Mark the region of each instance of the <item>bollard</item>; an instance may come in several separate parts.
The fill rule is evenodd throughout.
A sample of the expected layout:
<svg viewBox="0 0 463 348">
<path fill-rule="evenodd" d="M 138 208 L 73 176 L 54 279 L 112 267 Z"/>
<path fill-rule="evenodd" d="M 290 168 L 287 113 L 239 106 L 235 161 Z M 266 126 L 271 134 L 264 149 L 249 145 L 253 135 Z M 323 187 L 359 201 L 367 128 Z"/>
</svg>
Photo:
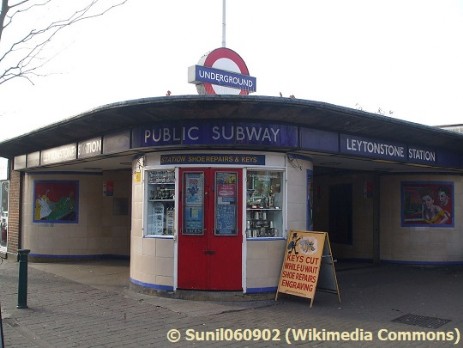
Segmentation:
<svg viewBox="0 0 463 348">
<path fill-rule="evenodd" d="M 19 249 L 18 252 L 19 270 L 18 293 L 18 301 L 17 308 L 20 309 L 28 308 L 27 303 L 27 294 L 28 272 L 28 255 L 31 251 L 27 249 Z"/>
</svg>

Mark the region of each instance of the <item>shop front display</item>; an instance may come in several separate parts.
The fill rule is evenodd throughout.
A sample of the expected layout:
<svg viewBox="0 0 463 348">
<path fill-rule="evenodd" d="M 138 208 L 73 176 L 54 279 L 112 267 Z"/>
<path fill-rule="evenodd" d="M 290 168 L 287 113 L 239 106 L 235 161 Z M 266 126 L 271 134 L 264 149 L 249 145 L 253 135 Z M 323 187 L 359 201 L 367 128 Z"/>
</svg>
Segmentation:
<svg viewBox="0 0 463 348">
<path fill-rule="evenodd" d="M 147 226 L 145 232 L 145 236 L 173 235 L 175 214 L 175 175 L 174 171 L 159 170 L 159 171 L 146 171 L 147 179 L 147 192 L 148 196 L 147 207 Z"/>
<path fill-rule="evenodd" d="M 296 213 L 306 200 L 306 169 L 311 169 L 311 163 L 301 158 L 300 163 L 304 170 L 287 165 L 286 156 L 268 152 L 217 153 L 204 151 L 191 153 L 175 152 L 148 153 L 142 162 L 146 167 L 139 182 L 143 190 L 133 189 L 142 204 L 144 214 L 140 225 L 142 239 L 135 238 L 135 251 L 132 255 L 134 262 L 146 263 L 144 269 L 151 270 L 153 264 L 157 273 L 149 274 L 137 274 L 134 282 L 164 290 L 236 291 L 243 292 L 273 292 L 279 267 L 275 263 L 284 247 L 288 219 L 296 226 L 305 227 L 306 216 Z M 288 195 L 288 187 L 296 192 Z M 134 187 L 139 187 L 134 176 Z M 200 161 L 205 163 L 196 165 Z M 265 274 L 265 279 L 260 278 Z"/>
<path fill-rule="evenodd" d="M 248 238 L 257 237 L 282 237 L 283 228 L 282 207 L 282 172 L 274 171 L 260 171 L 250 170 L 247 174 L 247 185 L 246 190 L 247 194 L 246 205 L 246 235 Z"/>
</svg>

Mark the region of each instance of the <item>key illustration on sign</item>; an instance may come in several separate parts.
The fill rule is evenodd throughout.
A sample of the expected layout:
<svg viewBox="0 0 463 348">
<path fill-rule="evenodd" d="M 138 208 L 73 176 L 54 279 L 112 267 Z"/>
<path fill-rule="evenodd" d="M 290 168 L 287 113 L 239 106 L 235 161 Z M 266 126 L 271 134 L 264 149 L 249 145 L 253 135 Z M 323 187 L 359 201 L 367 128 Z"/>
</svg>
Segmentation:
<svg viewBox="0 0 463 348">
<path fill-rule="evenodd" d="M 302 238 L 302 239 L 299 243 L 300 248 L 303 254 L 312 254 L 316 252 L 317 248 L 317 241 L 315 238 L 307 237 L 306 238 Z"/>
</svg>

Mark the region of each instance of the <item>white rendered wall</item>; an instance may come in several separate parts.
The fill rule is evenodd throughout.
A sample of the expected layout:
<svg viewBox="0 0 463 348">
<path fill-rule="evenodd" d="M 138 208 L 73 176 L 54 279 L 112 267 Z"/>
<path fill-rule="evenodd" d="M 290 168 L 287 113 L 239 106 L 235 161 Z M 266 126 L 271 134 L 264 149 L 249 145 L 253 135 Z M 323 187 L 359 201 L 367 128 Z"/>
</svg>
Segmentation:
<svg viewBox="0 0 463 348">
<path fill-rule="evenodd" d="M 115 256 L 128 257 L 130 248 L 130 201 L 131 191 L 129 171 L 114 171 L 101 174 L 57 173 L 26 174 L 24 194 L 22 205 L 22 229 L 23 247 L 31 250 L 31 254 L 40 257 L 82 257 Z M 58 181 L 78 181 L 79 185 L 78 200 L 78 223 L 34 222 L 34 184 L 35 180 Z M 114 185 L 114 191 L 112 196 L 103 196 L 103 185 L 104 181 L 111 181 Z M 118 209 L 117 199 L 127 204 L 127 213 L 121 213 Z"/>
<path fill-rule="evenodd" d="M 401 176 L 382 176 L 381 181 L 381 219 L 380 236 L 381 260 L 392 261 L 426 263 L 461 263 L 463 259 L 463 222 L 461 213 L 463 208 L 461 197 L 463 193 L 463 182 L 461 176 L 445 175 L 405 175 Z M 454 184 L 454 217 L 454 227 L 401 227 L 401 184 L 403 182 L 448 182 Z"/>
</svg>

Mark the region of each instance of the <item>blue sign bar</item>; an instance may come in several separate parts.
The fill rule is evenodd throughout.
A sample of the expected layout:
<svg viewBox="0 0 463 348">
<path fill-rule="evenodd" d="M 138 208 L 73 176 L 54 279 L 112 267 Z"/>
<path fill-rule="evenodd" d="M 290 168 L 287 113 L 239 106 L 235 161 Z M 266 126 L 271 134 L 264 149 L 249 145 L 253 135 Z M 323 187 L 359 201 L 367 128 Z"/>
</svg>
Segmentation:
<svg viewBox="0 0 463 348">
<path fill-rule="evenodd" d="M 150 147 L 188 145 L 252 145 L 270 147 L 289 148 L 293 148 L 297 147 L 299 142 L 298 131 L 298 127 L 286 125 L 269 123 L 223 122 L 181 122 L 183 123 L 160 124 L 137 128 L 133 130 L 132 148 L 145 147 Z"/>
<path fill-rule="evenodd" d="M 437 151 L 436 157 L 437 157 L 438 164 L 439 166 L 448 167 L 459 168 L 463 168 L 463 158 L 459 155 L 458 154 L 446 151 Z"/>
<path fill-rule="evenodd" d="M 412 163 L 422 164 L 429 165 L 435 165 L 438 163 L 437 160 L 437 156 L 436 151 L 432 150 L 428 148 L 418 147 L 409 145 L 408 148 L 408 161 Z"/>
<path fill-rule="evenodd" d="M 463 168 L 463 158 L 459 154 L 423 146 L 392 142 L 387 140 L 368 138 L 357 136 L 276 123 L 228 121 L 191 121 L 179 123 L 162 123 L 133 129 L 132 138 L 132 148 L 161 147 L 171 146 L 190 148 L 197 146 L 208 146 L 215 147 L 230 146 L 251 149 L 279 149 L 290 150 L 297 149 L 335 154 L 341 154 L 365 158 L 432 166 L 437 166 L 459 168 Z"/>
<path fill-rule="evenodd" d="M 224 86 L 242 90 L 246 90 L 252 92 L 256 92 L 256 78 L 248 75 L 243 75 L 239 73 L 216 69 L 199 65 L 196 65 L 189 68 L 189 82 L 198 84 L 199 83 L 210 83 L 216 85 Z"/>
<path fill-rule="evenodd" d="M 407 149 L 406 145 L 380 140 L 374 140 L 366 138 L 348 135 L 344 134 L 340 134 L 340 152 L 346 154 L 377 159 L 405 162 L 408 158 Z"/>
<path fill-rule="evenodd" d="M 320 151 L 331 153 L 337 153 L 339 149 L 339 140 L 338 133 L 312 129 L 306 128 L 300 128 L 300 145 L 301 149 L 307 150 L 311 150 Z"/>
<path fill-rule="evenodd" d="M 161 155 L 161 165 L 184 164 L 222 164 L 245 165 L 265 165 L 265 155 L 245 154 L 198 154 L 179 154 Z"/>
</svg>

